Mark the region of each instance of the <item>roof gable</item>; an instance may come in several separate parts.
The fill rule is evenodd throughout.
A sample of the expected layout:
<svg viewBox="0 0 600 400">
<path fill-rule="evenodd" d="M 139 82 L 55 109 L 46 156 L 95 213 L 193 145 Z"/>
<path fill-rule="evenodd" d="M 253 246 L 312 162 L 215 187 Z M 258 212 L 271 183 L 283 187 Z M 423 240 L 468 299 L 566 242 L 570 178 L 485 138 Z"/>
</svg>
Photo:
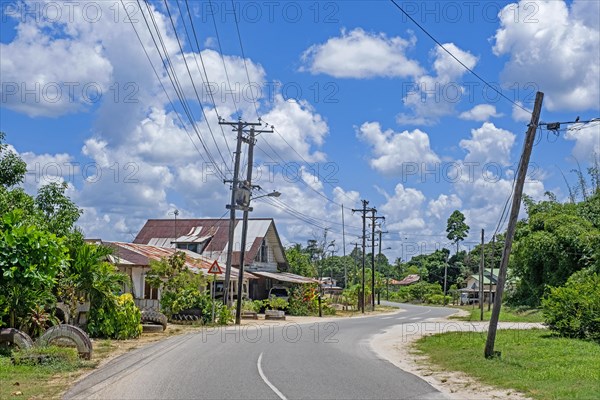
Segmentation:
<svg viewBox="0 0 600 400">
<path fill-rule="evenodd" d="M 142 228 L 134 240 L 133 244 L 148 244 L 156 246 L 174 248 L 176 242 L 186 243 L 207 242 L 206 246 L 202 249 L 202 254 L 212 259 L 222 259 L 226 253 L 229 243 L 229 219 L 176 219 L 149 219 Z M 250 218 L 248 224 L 245 264 L 249 264 L 254 260 L 264 237 L 270 238 L 269 242 L 273 247 L 276 264 L 287 264 L 284 249 L 272 218 Z M 240 265 L 240 251 L 242 228 L 242 219 L 236 219 L 235 224 L 232 265 Z"/>
</svg>

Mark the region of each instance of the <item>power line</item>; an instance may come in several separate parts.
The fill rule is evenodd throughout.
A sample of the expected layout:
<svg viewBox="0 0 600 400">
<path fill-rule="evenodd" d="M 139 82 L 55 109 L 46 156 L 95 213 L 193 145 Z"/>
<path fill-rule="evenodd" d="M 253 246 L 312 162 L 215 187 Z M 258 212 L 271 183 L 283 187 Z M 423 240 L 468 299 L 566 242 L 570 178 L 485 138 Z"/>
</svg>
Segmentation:
<svg viewBox="0 0 600 400">
<path fill-rule="evenodd" d="M 531 115 L 532 111 L 528 110 L 502 93 L 502 92 L 497 89 L 480 76 L 470 68 L 467 66 L 434 37 L 421 25 L 413 18 L 394 0 L 389 0 L 406 16 L 419 28 L 443 50 L 448 54 L 462 66 L 473 75 L 490 88 L 502 97 L 509 101 L 511 103 Z"/>
<path fill-rule="evenodd" d="M 207 162 L 204 157 L 198 148 L 193 139 L 187 128 L 180 115 L 177 111 L 158 73 L 140 37 L 138 32 L 129 15 L 129 13 L 124 4 L 122 0 L 121 1 L 122 5 L 134 30 L 136 36 L 151 66 L 158 81 L 166 96 L 178 119 L 186 133 L 203 162 Z"/>
<path fill-rule="evenodd" d="M 202 65 L 202 69 L 206 80 L 204 81 L 218 120 L 221 118 L 216 104 L 212 90 L 210 86 L 210 80 L 209 80 L 198 38 L 195 27 L 193 23 L 192 16 L 189 7 L 188 0 L 185 0 L 186 7 L 188 16 L 195 41 L 198 54 Z M 192 44 L 183 16 L 179 3 L 179 0 L 177 0 L 177 4 L 181 15 L 187 37 L 190 42 L 190 46 Z M 222 125 L 219 125 L 226 145 L 227 146 L 228 154 L 232 154 L 232 152 L 224 132 Z M 192 51 L 197 68 L 200 73 L 200 70 L 195 52 Z M 200 74 L 202 79 L 202 72 L 201 74 Z M 193 45 L 192 48 L 193 51 Z"/>
<path fill-rule="evenodd" d="M 241 114 L 235 100 L 235 96 L 231 88 L 231 84 L 223 52 L 219 34 L 216 22 L 214 8 L 212 0 L 209 0 L 210 10 L 210 14 L 211 14 L 216 36 L 219 50 L 220 57 L 222 61 L 223 66 L 226 78 L 229 88 L 229 92 L 232 93 L 232 98 L 235 110 L 239 118 L 241 118 Z"/>
<path fill-rule="evenodd" d="M 212 138 L 215 145 L 216 149 L 219 154 L 225 166 L 227 163 L 217 143 L 213 133 L 212 129 L 205 112 L 202 104 L 202 100 L 198 92 L 191 73 L 184 50 L 179 37 L 167 0 L 163 0 L 170 21 L 175 35 L 176 40 L 182 56 L 191 83 L 195 94 L 198 101 L 201 112 L 204 118 L 210 134 Z M 187 33 L 186 25 L 184 21 L 184 27 Z M 177 4 L 179 8 L 179 3 L 177 0 Z M 183 15 L 181 15 L 182 19 L 183 21 Z"/>
<path fill-rule="evenodd" d="M 252 90 L 252 86 L 249 73 L 245 54 L 238 22 L 236 10 L 234 1 L 231 0 L 237 33 L 238 38 L 245 69 L 250 91 L 252 95 L 252 100 L 255 110 L 256 114 L 259 119 L 261 118 L 258 112 L 258 108 Z"/>
<path fill-rule="evenodd" d="M 217 171 L 222 178 L 226 178 L 225 174 L 222 172 L 201 136 L 193 118 L 190 107 L 185 98 L 184 93 L 176 73 L 172 62 L 163 40 L 162 35 L 149 4 L 145 2 L 148 13 L 151 19 L 159 41 L 161 45 L 160 48 L 157 42 L 152 30 L 140 3 L 140 0 L 137 0 L 137 3 L 140 8 L 144 21 L 157 51 L 177 96 L 188 119 L 209 159 L 214 165 Z M 163 53 L 159 50 L 162 46 Z"/>
</svg>

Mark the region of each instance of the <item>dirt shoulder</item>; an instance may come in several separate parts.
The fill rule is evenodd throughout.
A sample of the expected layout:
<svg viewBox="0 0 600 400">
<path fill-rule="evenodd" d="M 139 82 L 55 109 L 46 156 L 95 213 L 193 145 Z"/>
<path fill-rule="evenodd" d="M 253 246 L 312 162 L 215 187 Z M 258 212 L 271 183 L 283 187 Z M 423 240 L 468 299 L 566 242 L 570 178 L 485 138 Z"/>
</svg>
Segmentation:
<svg viewBox="0 0 600 400">
<path fill-rule="evenodd" d="M 483 398 L 490 399 L 529 399 L 520 393 L 512 390 L 501 389 L 480 383 L 478 380 L 460 372 L 443 370 L 428 363 L 428 358 L 414 350 L 414 342 L 421 337 L 434 334 L 455 331 L 472 332 L 476 334 L 482 334 L 487 331 L 490 322 L 467 322 L 440 318 L 440 319 L 416 323 L 407 323 L 395 326 L 381 334 L 375 336 L 371 342 L 371 347 L 381 358 L 386 359 L 398 367 L 423 379 L 449 398 L 458 400 L 467 399 L 478 400 Z M 500 322 L 498 329 L 521 329 L 544 328 L 541 323 L 506 323 Z M 464 311 L 459 309 L 459 313 Z"/>
</svg>

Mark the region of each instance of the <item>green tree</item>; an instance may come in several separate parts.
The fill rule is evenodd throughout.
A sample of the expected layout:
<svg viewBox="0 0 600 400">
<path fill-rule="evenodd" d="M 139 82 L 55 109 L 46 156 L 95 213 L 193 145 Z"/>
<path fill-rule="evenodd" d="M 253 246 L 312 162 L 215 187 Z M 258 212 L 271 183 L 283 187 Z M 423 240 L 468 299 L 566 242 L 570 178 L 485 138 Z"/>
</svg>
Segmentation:
<svg viewBox="0 0 600 400">
<path fill-rule="evenodd" d="M 290 272 L 299 275 L 309 277 L 316 277 L 316 270 L 314 264 L 311 262 L 310 255 L 307 251 L 303 251 L 302 247 L 299 243 L 285 249 L 287 259 L 290 266 Z"/>
<path fill-rule="evenodd" d="M 151 269 L 146 276 L 146 281 L 154 287 L 161 289 L 161 307 L 163 312 L 169 316 L 189 308 L 198 308 L 202 309 L 206 308 L 209 297 L 203 289 L 206 285 L 206 279 L 201 275 L 193 272 L 186 267 L 186 257 L 185 253 L 178 251 L 168 258 L 157 261 L 151 261 L 150 265 Z"/>
<path fill-rule="evenodd" d="M 81 215 L 82 212 L 65 193 L 68 188 L 68 184 L 64 182 L 60 184 L 53 182 L 40 188 L 35 199 L 35 206 L 40 211 L 42 219 L 50 232 L 54 233 L 58 236 L 67 236 L 73 233 L 73 229 L 74 225 Z"/>
<path fill-rule="evenodd" d="M 24 179 L 27 169 L 26 163 L 16 154 L 8 149 L 8 145 L 4 141 L 6 136 L 5 133 L 0 131 L 0 186 L 9 187 L 22 183 Z"/>
<path fill-rule="evenodd" d="M 55 279 L 60 270 L 66 268 L 68 257 L 68 250 L 61 239 L 46 231 L 41 230 L 35 226 L 23 222 L 23 211 L 15 210 L 3 215 L 0 222 L 0 319 L 2 323 L 12 327 L 19 327 L 26 323 L 26 317 L 35 306 L 53 304 L 55 299 L 52 293 L 52 289 L 56 283 Z"/>
<path fill-rule="evenodd" d="M 597 193 L 583 202 L 562 204 L 555 201 L 534 202 L 529 197 L 524 200 L 528 213 L 528 219 L 519 222 L 515 235 L 515 242 L 511 256 L 509 272 L 517 278 L 517 284 L 509 299 L 511 303 L 538 306 L 547 286 L 562 286 L 572 274 L 585 268 L 600 272 L 600 230 L 594 224 L 595 216 L 589 213 L 590 203 L 592 208 L 600 195 Z"/>
<path fill-rule="evenodd" d="M 455 210 L 447 220 L 447 238 L 453 242 L 456 246 L 456 253 L 458 253 L 459 243 L 464 240 L 467 236 L 470 228 L 465 222 L 465 216 L 459 210 Z"/>
</svg>

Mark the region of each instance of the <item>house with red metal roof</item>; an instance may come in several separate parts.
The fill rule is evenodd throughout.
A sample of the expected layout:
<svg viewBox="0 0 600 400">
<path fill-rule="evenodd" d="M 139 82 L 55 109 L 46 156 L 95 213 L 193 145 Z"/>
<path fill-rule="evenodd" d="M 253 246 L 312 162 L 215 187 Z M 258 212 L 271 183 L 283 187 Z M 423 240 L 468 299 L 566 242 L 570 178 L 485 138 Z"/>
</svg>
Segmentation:
<svg viewBox="0 0 600 400">
<path fill-rule="evenodd" d="M 206 276 L 213 276 L 207 272 L 215 261 L 186 249 L 168 248 L 141 244 L 118 242 L 99 242 L 113 249 L 113 253 L 109 257 L 109 261 L 115 265 L 122 272 L 130 278 L 130 285 L 124 289 L 133 295 L 136 305 L 143 310 L 159 310 L 160 289 L 152 287 L 145 279 L 146 274 L 150 269 L 150 262 L 171 258 L 177 251 L 185 252 L 185 266 L 192 272 Z M 259 278 L 251 273 L 245 273 L 243 282 L 244 296 L 248 296 L 249 282 Z M 216 291 L 217 295 L 220 287 L 222 293 L 224 274 L 214 276 Z M 238 268 L 232 268 L 231 277 L 235 281 L 236 289 L 239 272 Z M 207 287 L 203 289 L 211 291 L 212 278 L 207 280 Z"/>
<path fill-rule="evenodd" d="M 226 264 L 227 252 L 230 244 L 233 248 L 232 259 L 232 271 L 239 269 L 240 265 L 242 226 L 242 219 L 235 221 L 233 244 L 229 242 L 229 219 L 149 219 L 142 228 L 134 240 L 133 244 L 152 246 L 165 249 L 180 250 L 199 255 L 212 262 L 215 260 L 224 268 Z M 273 218 L 249 218 L 248 223 L 246 246 L 244 260 L 244 269 L 258 279 L 249 279 L 248 296 L 253 299 L 265 299 L 272 286 L 282 284 L 286 285 L 316 283 L 314 279 L 288 273 L 289 266 L 285 255 L 285 251 L 278 233 Z M 230 284 L 230 293 L 237 293 L 237 278 L 232 277 Z"/>
</svg>

